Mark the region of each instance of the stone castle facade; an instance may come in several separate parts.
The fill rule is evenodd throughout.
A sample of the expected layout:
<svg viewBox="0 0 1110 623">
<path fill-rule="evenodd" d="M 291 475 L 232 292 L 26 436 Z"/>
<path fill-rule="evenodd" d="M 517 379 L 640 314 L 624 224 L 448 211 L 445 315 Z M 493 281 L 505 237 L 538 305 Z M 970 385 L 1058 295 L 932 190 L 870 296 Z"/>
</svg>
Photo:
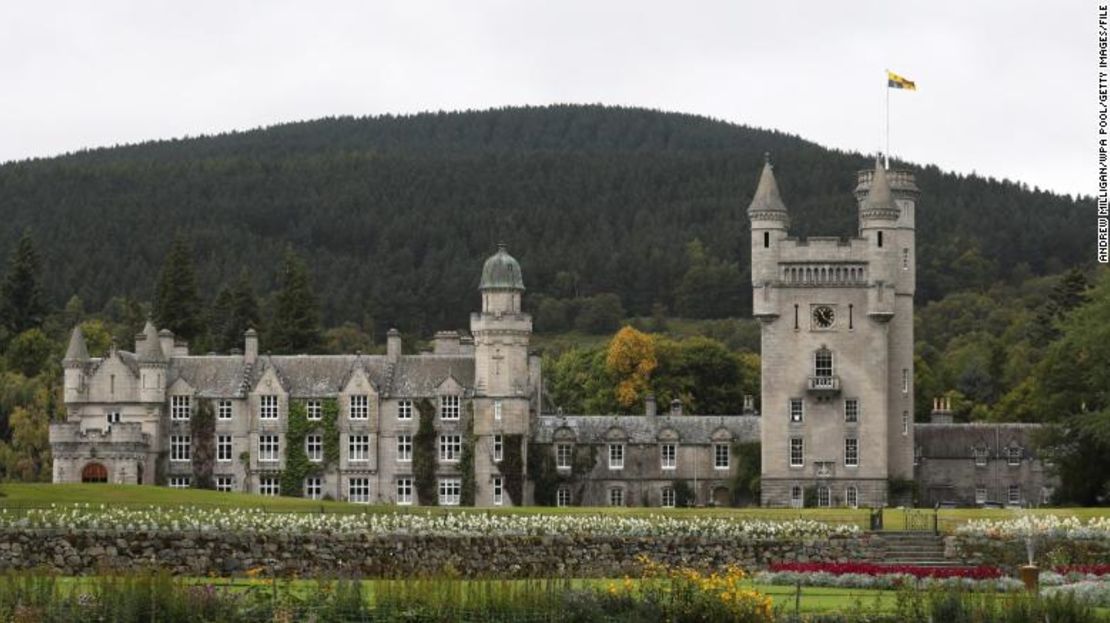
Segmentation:
<svg viewBox="0 0 1110 623">
<path fill-rule="evenodd" d="M 601 416 L 544 413 L 540 358 L 529 353 L 532 319 L 522 310 L 523 279 L 519 264 L 502 247 L 485 262 L 480 279 L 481 310 L 471 315 L 470 336 L 437 332 L 432 352 L 403 354 L 400 333 L 389 331 L 385 355 L 260 355 L 257 333 L 246 331 L 242 353 L 195 356 L 169 332 L 147 324 L 130 352 L 112 347 L 105 357 L 91 358 L 79 327 L 74 330 L 63 362 L 67 420 L 50 425 L 54 482 L 103 482 L 190 487 L 209 477 L 215 489 L 368 503 L 457 505 L 472 499 L 477 507 L 531 504 L 610 506 L 728 505 L 740 502 L 731 492 L 740 466 L 735 450 L 740 443 L 762 442 L 762 505 L 877 506 L 896 502 L 889 483 L 916 481 L 926 502 L 1038 504 L 1052 484 L 1031 450 L 1028 425 L 954 425 L 939 408 L 937 424 L 913 424 L 913 362 L 914 210 L 918 193 L 912 174 L 877 169 L 859 174 L 860 236 L 847 242 L 822 238 L 798 240 L 787 237 L 788 214 L 768 162 L 751 205 L 754 314 L 763 327 L 762 416 L 747 399 L 734 415 L 688 415 L 677 402 L 659 410 L 650 396 L 643 415 Z M 433 500 L 419 496 L 417 454 L 430 448 L 435 459 Z M 420 435 L 422 419 L 432 430 Z"/>
</svg>

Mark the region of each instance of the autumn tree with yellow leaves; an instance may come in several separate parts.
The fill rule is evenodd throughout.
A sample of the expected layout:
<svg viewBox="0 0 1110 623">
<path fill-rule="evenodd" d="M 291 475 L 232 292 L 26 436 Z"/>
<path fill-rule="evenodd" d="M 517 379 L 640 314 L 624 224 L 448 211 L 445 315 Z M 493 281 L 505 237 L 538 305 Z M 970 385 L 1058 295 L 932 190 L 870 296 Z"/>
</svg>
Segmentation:
<svg viewBox="0 0 1110 623">
<path fill-rule="evenodd" d="M 658 363 L 655 352 L 655 342 L 651 336 L 630 326 L 626 326 L 618 331 L 608 346 L 606 358 L 606 369 L 616 382 L 615 392 L 618 403 L 625 408 L 629 408 L 641 400 L 648 389 L 652 372 L 656 369 Z"/>
</svg>

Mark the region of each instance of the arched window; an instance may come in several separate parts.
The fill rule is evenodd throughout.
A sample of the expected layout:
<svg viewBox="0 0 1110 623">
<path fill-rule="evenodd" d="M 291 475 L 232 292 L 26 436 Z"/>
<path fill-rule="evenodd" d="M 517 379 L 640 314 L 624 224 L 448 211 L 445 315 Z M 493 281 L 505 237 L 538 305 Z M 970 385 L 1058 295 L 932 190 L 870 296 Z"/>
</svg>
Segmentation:
<svg viewBox="0 0 1110 623">
<path fill-rule="evenodd" d="M 858 488 L 854 485 L 849 485 L 845 491 L 845 502 L 848 507 L 855 508 L 858 506 Z"/>
<path fill-rule="evenodd" d="M 833 356 L 831 351 L 825 348 L 817 350 L 814 357 L 814 376 L 819 377 L 829 377 L 833 376 Z"/>
<path fill-rule="evenodd" d="M 795 508 L 802 508 L 804 505 L 804 496 L 802 487 L 799 485 L 793 485 L 791 489 L 791 506 Z"/>
<path fill-rule="evenodd" d="M 817 487 L 817 504 L 821 507 L 827 507 L 831 506 L 831 496 L 829 487 L 825 485 L 822 485 Z"/>
</svg>

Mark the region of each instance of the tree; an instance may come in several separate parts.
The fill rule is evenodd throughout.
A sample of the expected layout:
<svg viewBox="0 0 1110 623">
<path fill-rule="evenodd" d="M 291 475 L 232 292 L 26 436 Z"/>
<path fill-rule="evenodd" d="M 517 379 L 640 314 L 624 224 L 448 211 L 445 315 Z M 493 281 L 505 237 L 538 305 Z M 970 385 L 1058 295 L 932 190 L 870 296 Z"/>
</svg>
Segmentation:
<svg viewBox="0 0 1110 623">
<path fill-rule="evenodd" d="M 233 349 L 242 347 L 245 332 L 250 328 L 258 329 L 261 324 L 261 316 L 257 299 L 250 281 L 248 273 L 243 270 L 234 285 L 222 287 L 213 303 L 209 322 L 215 347 L 222 352 L 229 352 Z"/>
<path fill-rule="evenodd" d="M 0 441 L 0 465 L 3 469 L 5 479 L 27 482 L 46 481 L 51 477 L 51 456 L 48 432 L 49 424 L 54 406 L 51 396 L 52 388 L 40 385 L 31 400 L 13 409 L 9 420 L 11 435 L 10 441 Z"/>
<path fill-rule="evenodd" d="M 743 273 L 737 264 L 724 262 L 709 255 L 700 240 L 696 239 L 687 244 L 687 260 L 689 266 L 676 292 L 676 307 L 681 316 L 692 318 L 722 318 L 736 315 L 741 312 L 746 290 L 750 287 Z"/>
<path fill-rule="evenodd" d="M 28 377 L 36 376 L 48 366 L 54 345 L 39 328 L 33 328 L 21 333 L 12 340 L 6 353 L 9 365 L 16 370 Z"/>
<path fill-rule="evenodd" d="M 204 321 L 202 315 L 202 306 L 190 250 L 184 239 L 178 235 L 174 240 L 166 257 L 156 288 L 153 310 L 153 320 L 160 329 L 168 329 L 178 337 L 188 340 L 192 340 L 202 335 L 204 330 Z"/>
<path fill-rule="evenodd" d="M 284 353 L 296 353 L 310 351 L 318 348 L 321 342 L 321 332 L 318 306 L 310 285 L 307 270 L 302 260 L 291 249 L 286 251 L 279 280 L 281 288 L 276 296 L 275 312 L 270 330 L 270 343 L 275 352 Z"/>
<path fill-rule="evenodd" d="M 657 366 L 654 342 L 652 337 L 629 326 L 624 326 L 608 344 L 606 359 L 606 368 L 617 382 L 615 390 L 617 400 L 620 406 L 627 409 L 641 401 L 648 389 L 651 375 Z"/>
<path fill-rule="evenodd" d="M 618 295 L 610 293 L 604 293 L 592 297 L 581 299 L 577 316 L 575 320 L 575 328 L 586 333 L 601 334 L 616 330 L 625 314 L 621 301 Z"/>
<path fill-rule="evenodd" d="M 6 277 L 0 289 L 3 325 L 13 336 L 41 325 L 47 311 L 39 281 L 40 263 L 34 244 L 29 231 L 25 231 L 10 258 Z"/>
</svg>

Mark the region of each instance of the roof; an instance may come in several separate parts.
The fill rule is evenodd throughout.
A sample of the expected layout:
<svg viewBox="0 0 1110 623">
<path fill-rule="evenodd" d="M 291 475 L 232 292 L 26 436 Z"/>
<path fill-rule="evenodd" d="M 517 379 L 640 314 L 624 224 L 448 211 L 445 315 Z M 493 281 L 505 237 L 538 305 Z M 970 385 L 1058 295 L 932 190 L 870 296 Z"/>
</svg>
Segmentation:
<svg viewBox="0 0 1110 623">
<path fill-rule="evenodd" d="M 879 159 L 876 159 L 876 165 L 869 190 L 861 205 L 861 216 L 868 218 L 874 218 L 897 219 L 900 211 L 894 201 L 886 170 Z"/>
<path fill-rule="evenodd" d="M 948 424 L 918 423 L 914 427 L 915 443 L 920 450 L 920 456 L 924 458 L 943 459 L 971 459 L 975 448 L 986 448 L 991 456 L 1002 456 L 1006 448 L 1014 446 L 1023 448 L 1027 454 L 1034 454 L 1034 435 L 1043 427 L 1039 424 L 1017 423 L 952 423 Z"/>
<path fill-rule="evenodd" d="M 506 245 L 500 244 L 496 253 L 488 258 L 484 264 L 479 289 L 506 289 L 525 290 L 520 266 L 516 259 L 507 253 Z"/>
<path fill-rule="evenodd" d="M 752 415 L 624 415 L 620 416 L 574 415 L 544 415 L 539 417 L 537 426 L 532 438 L 539 443 L 551 443 L 560 429 L 568 429 L 574 433 L 575 443 L 601 443 L 609 439 L 611 429 L 623 433 L 626 443 L 649 444 L 658 442 L 661 434 L 669 429 L 674 431 L 682 443 L 708 443 L 715 439 L 714 434 L 723 429 L 729 433 L 733 441 L 756 442 L 760 440 L 760 417 Z"/>
<path fill-rule="evenodd" d="M 136 354 L 140 362 L 163 362 L 167 359 L 162 349 L 158 332 L 151 321 L 149 319 L 146 323 L 142 332 L 143 339 L 137 340 L 136 347 Z"/>
<path fill-rule="evenodd" d="M 71 334 L 66 353 L 64 357 L 64 361 L 84 361 L 89 359 L 89 355 L 84 337 L 80 325 L 76 325 Z"/>
<path fill-rule="evenodd" d="M 752 218 L 787 218 L 787 209 L 781 197 L 773 171 L 773 167 L 770 162 L 769 155 L 765 155 L 765 161 L 757 188 L 746 213 Z"/>
<path fill-rule="evenodd" d="M 434 396 L 437 388 L 448 378 L 453 378 L 466 389 L 474 388 L 475 370 L 475 363 L 473 355 L 443 355 L 426 354 L 415 356 L 400 356 L 392 376 L 391 395 L 405 397 Z"/>
</svg>

